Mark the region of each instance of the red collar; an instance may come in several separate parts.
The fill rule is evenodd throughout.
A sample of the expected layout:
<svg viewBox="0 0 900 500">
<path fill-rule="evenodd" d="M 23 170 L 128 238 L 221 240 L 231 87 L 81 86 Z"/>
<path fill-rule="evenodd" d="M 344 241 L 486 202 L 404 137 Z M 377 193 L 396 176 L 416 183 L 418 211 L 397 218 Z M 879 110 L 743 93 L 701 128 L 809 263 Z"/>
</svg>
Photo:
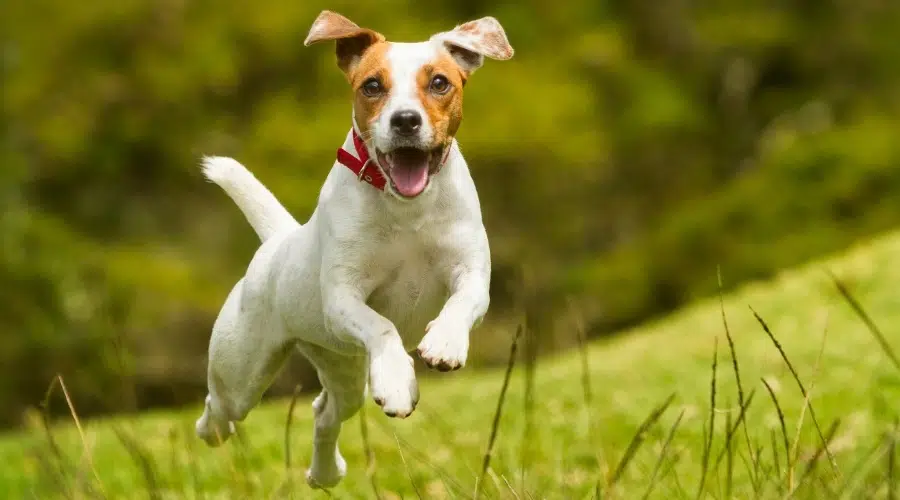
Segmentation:
<svg viewBox="0 0 900 500">
<path fill-rule="evenodd" d="M 358 156 L 358 158 L 343 148 L 337 149 L 337 158 L 338 162 L 346 166 L 357 176 L 358 180 L 367 182 L 377 189 L 383 190 L 386 184 L 386 180 L 380 168 L 376 165 L 374 160 L 370 158 L 367 147 L 354 128 L 352 131 L 353 142 Z M 439 165 L 436 173 L 440 171 L 441 167 L 445 164 L 449 156 L 451 147 L 448 146 L 445 152 L 444 157 Z"/>
<path fill-rule="evenodd" d="M 342 164 L 348 167 L 357 177 L 360 181 L 364 180 L 379 190 L 384 190 L 386 180 L 381 171 L 370 157 L 367 148 L 365 144 L 354 128 L 352 132 L 354 146 L 357 152 L 359 159 L 341 147 L 337 151 L 337 160 Z"/>
</svg>

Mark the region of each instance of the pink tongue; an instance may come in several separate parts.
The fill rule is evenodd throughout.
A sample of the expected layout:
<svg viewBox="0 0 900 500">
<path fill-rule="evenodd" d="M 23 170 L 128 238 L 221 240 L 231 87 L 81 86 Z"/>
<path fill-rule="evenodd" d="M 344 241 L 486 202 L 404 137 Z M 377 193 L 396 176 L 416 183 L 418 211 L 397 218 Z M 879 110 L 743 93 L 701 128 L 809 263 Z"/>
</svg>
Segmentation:
<svg viewBox="0 0 900 500">
<path fill-rule="evenodd" d="M 391 177 L 395 186 L 400 194 L 407 197 L 411 197 L 416 196 L 424 190 L 428 181 L 428 164 L 424 162 L 420 165 L 413 166 L 399 165 L 395 165 L 390 171 Z"/>
</svg>

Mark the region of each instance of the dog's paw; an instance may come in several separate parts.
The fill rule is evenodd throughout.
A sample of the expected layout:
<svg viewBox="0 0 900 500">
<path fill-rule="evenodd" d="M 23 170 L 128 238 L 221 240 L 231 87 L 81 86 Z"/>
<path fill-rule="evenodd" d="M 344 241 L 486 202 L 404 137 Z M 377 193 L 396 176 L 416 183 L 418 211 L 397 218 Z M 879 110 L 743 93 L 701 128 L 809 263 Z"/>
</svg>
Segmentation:
<svg viewBox="0 0 900 500">
<path fill-rule="evenodd" d="M 436 319 L 428 324 L 426 328 L 426 334 L 417 348 L 417 352 L 426 365 L 443 372 L 455 370 L 463 367 L 466 363 L 469 344 L 468 332 L 463 325 L 459 325 L 452 322 Z"/>
<path fill-rule="evenodd" d="M 371 354 L 369 387 L 374 400 L 383 410 L 386 415 L 393 417 L 405 418 L 411 414 L 417 405 L 419 396 L 412 358 L 403 350 L 402 346 L 398 341 L 397 345 L 383 348 Z"/>
<path fill-rule="evenodd" d="M 195 430 L 197 436 L 204 440 L 210 447 L 216 447 L 222 444 L 236 431 L 233 423 L 223 416 L 219 415 L 212 411 L 210 396 L 207 396 L 203 415 L 196 421 Z"/>
<path fill-rule="evenodd" d="M 306 472 L 306 480 L 309 486 L 315 489 L 324 489 L 336 486 L 343 478 L 346 475 L 347 467 L 345 460 L 337 450 L 335 453 L 334 460 L 329 463 L 322 463 L 314 457 L 313 464 Z"/>
</svg>

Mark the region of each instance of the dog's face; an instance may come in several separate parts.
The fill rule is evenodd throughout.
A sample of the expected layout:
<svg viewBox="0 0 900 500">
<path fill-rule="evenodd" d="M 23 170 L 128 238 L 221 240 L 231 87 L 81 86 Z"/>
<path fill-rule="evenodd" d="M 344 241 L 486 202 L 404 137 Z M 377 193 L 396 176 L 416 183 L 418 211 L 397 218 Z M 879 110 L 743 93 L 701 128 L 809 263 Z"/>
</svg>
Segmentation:
<svg viewBox="0 0 900 500">
<path fill-rule="evenodd" d="M 416 43 L 389 43 L 381 33 L 360 27 L 337 13 L 323 11 L 313 24 L 305 44 L 328 40 L 335 40 L 338 65 L 345 74 L 354 92 L 353 115 L 358 131 L 369 149 L 369 153 L 389 180 L 389 192 L 403 199 L 415 198 L 428 189 L 431 177 L 444 159 L 462 120 L 463 89 L 469 76 L 483 64 L 484 57 L 502 60 L 512 58 L 513 52 L 502 27 L 493 17 L 487 17 L 461 25 L 451 31 L 436 34 L 427 41 Z"/>
</svg>

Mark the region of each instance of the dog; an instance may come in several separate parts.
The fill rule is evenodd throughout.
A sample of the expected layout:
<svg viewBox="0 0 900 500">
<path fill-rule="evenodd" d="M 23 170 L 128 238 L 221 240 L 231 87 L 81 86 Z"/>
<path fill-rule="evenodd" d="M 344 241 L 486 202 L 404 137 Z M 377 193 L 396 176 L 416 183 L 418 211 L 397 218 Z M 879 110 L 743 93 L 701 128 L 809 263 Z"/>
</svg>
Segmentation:
<svg viewBox="0 0 900 500">
<path fill-rule="evenodd" d="M 315 368 L 323 389 L 312 404 L 315 419 L 313 453 L 306 477 L 310 487 L 325 488 L 336 486 L 348 469 L 337 445 L 342 423 L 362 408 L 368 391 L 387 416 L 405 418 L 415 410 L 419 394 L 412 358 L 408 353 L 419 339 L 417 353 L 427 366 L 443 371 L 457 370 L 466 364 L 470 334 L 488 310 L 491 269 L 490 251 L 475 185 L 455 138 L 462 118 L 463 89 L 469 77 L 488 59 L 509 60 L 514 52 L 500 23 L 494 17 L 483 17 L 416 43 L 389 43 L 381 33 L 361 27 L 336 12 L 322 11 L 312 24 L 304 45 L 334 41 L 338 65 L 353 89 L 351 128 L 321 189 L 316 207 L 307 223 L 300 225 L 255 176 L 233 158 L 204 157 L 203 173 L 235 202 L 262 241 L 243 276 L 231 290 L 214 324 L 209 345 L 208 390 L 203 413 L 196 423 L 196 433 L 212 447 L 223 443 L 258 402 L 293 349 L 299 350 Z"/>
</svg>

